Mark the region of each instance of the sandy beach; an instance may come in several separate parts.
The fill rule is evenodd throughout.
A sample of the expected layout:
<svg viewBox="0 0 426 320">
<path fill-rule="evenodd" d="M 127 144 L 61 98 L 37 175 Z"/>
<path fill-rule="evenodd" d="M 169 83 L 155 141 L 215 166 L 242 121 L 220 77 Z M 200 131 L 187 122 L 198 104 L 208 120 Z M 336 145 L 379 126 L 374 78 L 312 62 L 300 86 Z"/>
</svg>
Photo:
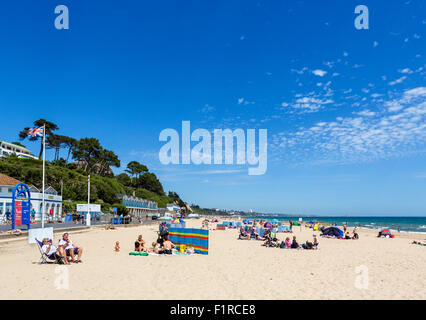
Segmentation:
<svg viewBox="0 0 426 320">
<path fill-rule="evenodd" d="M 426 299 L 426 247 L 410 244 L 414 240 L 426 239 L 426 234 L 397 234 L 394 239 L 376 239 L 376 231 L 360 229 L 360 240 L 320 239 L 320 250 L 292 250 L 263 247 L 261 241 L 249 241 L 237 240 L 238 231 L 234 228 L 223 231 L 210 230 L 209 255 L 169 256 L 128 256 L 138 235 L 142 234 L 148 245 L 156 239 L 157 224 L 148 226 L 120 227 L 116 230 L 93 228 L 89 231 L 69 233 L 74 244 L 84 247 L 83 263 L 66 266 L 38 264 L 40 255 L 36 245 L 28 244 L 26 240 L 0 242 L 1 284 L 0 299 Z M 294 234 L 300 242 L 312 240 L 313 230 L 308 228 L 294 227 Z M 357 271 L 362 270 L 363 279 L 368 279 L 368 288 L 357 288 L 355 284 L 360 275 Z M 58 286 L 58 276 L 69 278 L 68 289 Z M 189 220 L 186 226 L 201 227 L 201 220 Z M 121 251 L 117 253 L 113 249 L 115 241 L 120 241 Z M 293 234 L 278 233 L 278 238 L 282 239 Z M 61 235 L 55 234 L 55 244 Z"/>
</svg>

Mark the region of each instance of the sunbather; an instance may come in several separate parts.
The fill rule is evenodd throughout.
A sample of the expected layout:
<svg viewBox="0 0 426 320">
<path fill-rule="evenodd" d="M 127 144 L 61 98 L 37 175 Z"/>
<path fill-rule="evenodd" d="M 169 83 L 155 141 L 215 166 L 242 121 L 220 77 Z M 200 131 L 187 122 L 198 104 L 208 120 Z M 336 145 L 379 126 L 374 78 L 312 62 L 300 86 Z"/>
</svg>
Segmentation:
<svg viewBox="0 0 426 320">
<path fill-rule="evenodd" d="M 237 239 L 246 240 L 250 240 L 250 235 L 245 231 L 243 227 L 241 227 L 240 230 L 239 238 Z"/>
<path fill-rule="evenodd" d="M 319 243 L 319 242 L 316 235 L 314 235 L 313 238 L 313 243 L 314 249 L 318 249 Z"/>
<path fill-rule="evenodd" d="M 140 252 L 145 252 L 147 251 L 145 247 L 145 242 L 142 237 L 142 235 L 139 235 L 137 240 L 135 242 L 135 251 Z"/>
<path fill-rule="evenodd" d="M 81 257 L 83 249 L 80 247 L 74 246 L 72 242 L 69 238 L 69 237 L 68 233 L 64 233 L 62 238 L 59 242 L 58 247 L 63 247 L 66 253 L 66 256 L 71 258 L 71 262 L 78 263 L 78 262 L 82 262 Z M 74 259 L 77 254 L 77 260 Z"/>
<path fill-rule="evenodd" d="M 314 247 L 312 243 L 308 241 L 305 242 L 307 243 L 302 244 L 302 248 L 308 250 L 314 249 Z"/>
<path fill-rule="evenodd" d="M 158 253 L 168 254 L 172 254 L 172 249 L 176 246 L 170 241 L 168 236 L 166 236 L 163 243 L 163 249 Z"/>
<path fill-rule="evenodd" d="M 296 249 L 300 247 L 300 246 L 297 241 L 296 238 L 296 236 L 293 236 L 293 240 L 291 244 L 291 248 L 294 249 Z"/>
<path fill-rule="evenodd" d="M 289 237 L 288 236 L 285 240 L 286 249 L 287 248 L 291 248 L 291 242 Z"/>
<path fill-rule="evenodd" d="M 152 252 L 158 254 L 160 250 L 160 244 L 157 242 L 152 242 L 152 246 L 149 251 L 150 252 Z"/>
<path fill-rule="evenodd" d="M 42 248 L 42 252 L 45 253 L 48 258 L 52 260 L 62 261 L 66 264 L 69 264 L 68 260 L 67 260 L 65 251 L 63 247 L 55 247 L 48 238 L 44 238 L 42 241 L 43 245 Z"/>
</svg>

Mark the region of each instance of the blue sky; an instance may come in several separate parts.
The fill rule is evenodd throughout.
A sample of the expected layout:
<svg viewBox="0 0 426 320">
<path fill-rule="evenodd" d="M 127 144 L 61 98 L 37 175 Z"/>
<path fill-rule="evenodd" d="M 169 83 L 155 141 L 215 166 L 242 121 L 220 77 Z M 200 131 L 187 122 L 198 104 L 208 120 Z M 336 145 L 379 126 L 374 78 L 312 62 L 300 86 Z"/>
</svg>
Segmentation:
<svg viewBox="0 0 426 320">
<path fill-rule="evenodd" d="M 159 176 L 166 190 L 175 190 L 187 201 L 201 206 L 300 214 L 339 215 L 425 215 L 426 211 L 426 120 L 426 5 L 423 1 L 308 1 L 133 1 L 113 1 L 25 1 L 2 3 L 0 7 L 0 68 L 1 140 L 14 141 L 22 128 L 43 117 L 58 124 L 61 134 L 77 137 L 98 137 L 104 147 L 115 151 L 122 161 L 122 171 L 128 161 L 136 160 L 146 164 Z M 182 120 L 190 120 L 192 128 L 268 129 L 268 171 L 262 176 L 248 176 L 246 165 L 162 165 L 157 156 L 163 143 L 158 140 L 161 129 L 172 128 L 180 132 Z M 70 30 L 56 30 L 54 8 L 60 4 L 68 5 L 70 13 Z M 356 30 L 354 9 L 359 3 L 369 7 L 369 30 Z M 39 144 L 24 142 L 37 155 Z"/>
</svg>

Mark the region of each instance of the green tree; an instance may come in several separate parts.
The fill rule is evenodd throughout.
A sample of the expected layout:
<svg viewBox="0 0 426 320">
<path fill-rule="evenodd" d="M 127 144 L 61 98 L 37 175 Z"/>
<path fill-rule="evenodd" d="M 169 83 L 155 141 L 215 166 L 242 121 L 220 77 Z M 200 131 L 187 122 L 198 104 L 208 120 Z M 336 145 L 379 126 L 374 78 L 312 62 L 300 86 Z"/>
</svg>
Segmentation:
<svg viewBox="0 0 426 320">
<path fill-rule="evenodd" d="M 121 173 L 115 177 L 117 181 L 124 185 L 125 186 L 131 186 L 131 178 L 125 173 Z"/>
<path fill-rule="evenodd" d="M 141 175 L 137 181 L 137 186 L 146 189 L 155 193 L 159 195 L 165 195 L 162 184 L 161 183 L 154 173 L 151 173 L 147 172 L 142 175 Z"/>
<path fill-rule="evenodd" d="M 41 127 L 45 125 L 46 134 L 46 138 L 52 134 L 52 132 L 58 130 L 59 128 L 55 123 L 47 121 L 48 120 L 43 119 L 39 119 L 39 120 L 34 121 L 33 126 L 36 127 Z M 42 137 L 37 137 L 39 136 L 33 137 L 28 137 L 28 131 L 32 128 L 28 127 L 25 127 L 24 130 L 20 131 L 19 136 L 19 137 L 21 141 L 27 139 L 31 141 L 35 141 L 40 140 L 41 142 L 40 152 L 39 154 L 39 158 L 40 160 L 42 156 L 43 148 Z"/>
<path fill-rule="evenodd" d="M 136 176 L 135 177 L 139 178 L 142 173 L 148 172 L 148 168 L 144 165 L 136 161 L 132 161 L 128 163 L 127 168 L 125 171 L 131 175 L 132 177 Z"/>
<path fill-rule="evenodd" d="M 180 207 L 185 207 L 185 204 L 177 193 L 172 191 L 169 191 L 168 196 L 172 201 L 173 202 L 177 203 Z"/>
<path fill-rule="evenodd" d="M 73 150 L 77 144 L 78 141 L 75 139 L 71 137 L 63 136 L 63 143 L 65 148 L 68 148 L 67 158 L 66 159 L 66 163 L 68 163 L 69 159 L 70 156 Z"/>
<path fill-rule="evenodd" d="M 61 135 L 51 134 L 46 138 L 47 147 L 45 148 L 50 149 L 55 149 L 54 161 L 59 160 L 60 153 L 60 149 L 64 148 L 66 145 L 66 140 L 69 138 Z"/>
<path fill-rule="evenodd" d="M 79 162 L 81 166 L 84 166 L 84 171 L 90 173 L 95 165 L 98 158 L 99 159 L 102 148 L 98 139 L 94 138 L 81 138 L 77 143 L 72 152 L 73 158 Z"/>
<path fill-rule="evenodd" d="M 113 166 L 119 168 L 121 164 L 121 163 L 117 155 L 112 151 L 106 149 L 102 149 L 97 160 L 98 172 L 98 174 L 103 175 L 108 175 L 111 167 Z"/>
</svg>

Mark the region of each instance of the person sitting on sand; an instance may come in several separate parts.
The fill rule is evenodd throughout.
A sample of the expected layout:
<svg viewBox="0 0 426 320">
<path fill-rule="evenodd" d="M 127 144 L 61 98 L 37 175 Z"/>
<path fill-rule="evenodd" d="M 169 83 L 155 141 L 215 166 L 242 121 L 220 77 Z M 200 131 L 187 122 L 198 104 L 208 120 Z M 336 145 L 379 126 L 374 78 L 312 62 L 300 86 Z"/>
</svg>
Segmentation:
<svg viewBox="0 0 426 320">
<path fill-rule="evenodd" d="M 135 242 L 135 251 L 140 252 L 145 252 L 146 250 L 145 246 L 145 242 L 142 237 L 142 235 L 139 235 L 137 240 Z"/>
<path fill-rule="evenodd" d="M 59 240 L 58 246 L 63 247 L 66 253 L 66 256 L 71 258 L 71 262 L 77 263 L 82 262 L 81 257 L 83 249 L 80 247 L 74 246 L 72 242 L 69 238 L 69 234 L 68 233 L 64 233 L 62 238 L 63 239 Z M 75 260 L 75 255 L 77 255 L 77 260 Z"/>
<path fill-rule="evenodd" d="M 115 247 L 114 248 L 115 252 L 119 252 L 120 250 L 120 246 L 119 241 L 116 241 Z"/>
<path fill-rule="evenodd" d="M 356 228 L 354 228 L 353 233 L 352 239 L 359 239 L 359 236 L 357 232 L 356 233 Z"/>
<path fill-rule="evenodd" d="M 296 249 L 300 247 L 300 246 L 297 241 L 296 238 L 296 236 L 293 236 L 293 240 L 290 247 L 293 249 Z"/>
<path fill-rule="evenodd" d="M 345 237 L 345 239 L 351 239 L 350 234 L 349 236 L 349 232 L 346 232 Z"/>
<path fill-rule="evenodd" d="M 302 248 L 308 250 L 310 250 L 314 248 L 313 244 L 311 242 L 307 241 L 305 242 L 307 243 L 302 244 Z"/>
<path fill-rule="evenodd" d="M 285 242 L 286 248 L 291 248 L 291 244 L 292 244 L 289 237 L 286 237 Z"/>
<path fill-rule="evenodd" d="M 66 254 L 63 248 L 64 247 L 58 247 L 60 248 L 55 247 L 48 238 L 44 238 L 42 241 L 43 245 L 42 248 L 42 252 L 45 253 L 48 258 L 52 260 L 64 261 L 65 263 L 66 264 L 70 264 L 69 263 L 66 258 Z"/>
<path fill-rule="evenodd" d="M 165 237 L 163 245 L 163 250 L 159 252 L 165 254 L 172 254 L 172 249 L 176 246 L 170 241 L 168 236 L 165 236 Z"/>
<path fill-rule="evenodd" d="M 319 242 L 316 235 L 314 235 L 313 238 L 313 243 L 314 249 L 318 249 L 319 243 Z"/>
<path fill-rule="evenodd" d="M 149 251 L 149 252 L 153 252 L 154 253 L 159 254 L 160 248 L 160 244 L 157 242 L 152 242 L 152 246 L 150 250 Z"/>
<path fill-rule="evenodd" d="M 239 238 L 237 239 L 244 240 L 250 240 L 251 237 L 250 236 L 245 230 L 242 226 L 240 229 L 240 231 Z"/>
</svg>

